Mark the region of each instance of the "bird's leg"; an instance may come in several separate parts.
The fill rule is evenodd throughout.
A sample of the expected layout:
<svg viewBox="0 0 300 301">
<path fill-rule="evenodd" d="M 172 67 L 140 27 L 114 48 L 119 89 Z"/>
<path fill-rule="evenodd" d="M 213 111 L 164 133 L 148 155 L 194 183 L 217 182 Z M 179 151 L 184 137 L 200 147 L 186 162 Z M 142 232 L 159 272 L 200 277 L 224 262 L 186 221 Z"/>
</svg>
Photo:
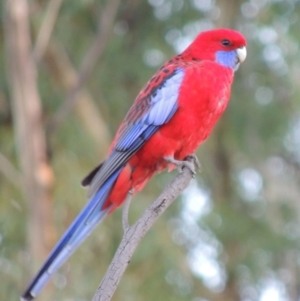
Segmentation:
<svg viewBox="0 0 300 301">
<path fill-rule="evenodd" d="M 127 195 L 123 206 L 122 219 L 122 223 L 125 234 L 130 226 L 129 225 L 128 219 L 130 203 L 131 203 L 133 193 L 133 189 L 130 189 Z"/>
<path fill-rule="evenodd" d="M 195 157 L 198 158 L 194 155 L 191 155 L 192 159 L 193 157 L 194 164 L 191 162 L 187 160 L 182 160 L 184 161 L 173 159 L 175 158 L 171 156 L 165 157 L 163 158 L 169 163 L 171 163 L 177 166 L 178 171 L 181 173 L 184 167 L 187 167 L 193 174 L 194 176 L 196 173 L 195 168 L 195 164 L 197 168 L 199 163 L 200 166 L 198 159 L 196 161 Z M 189 155 L 187 158 L 188 159 Z"/>
</svg>

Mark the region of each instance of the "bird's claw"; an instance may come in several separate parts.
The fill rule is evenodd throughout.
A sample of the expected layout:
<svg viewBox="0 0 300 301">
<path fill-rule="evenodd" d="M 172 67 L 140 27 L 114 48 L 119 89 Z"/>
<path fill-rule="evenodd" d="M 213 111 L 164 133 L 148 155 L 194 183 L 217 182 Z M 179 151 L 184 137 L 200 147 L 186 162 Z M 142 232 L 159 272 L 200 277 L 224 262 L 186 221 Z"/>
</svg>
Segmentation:
<svg viewBox="0 0 300 301">
<path fill-rule="evenodd" d="M 201 163 L 200 163 L 198 158 L 195 154 L 191 154 L 187 156 L 185 160 L 193 160 L 194 164 L 195 165 L 197 169 L 201 170 Z"/>
<path fill-rule="evenodd" d="M 182 160 L 184 161 L 173 159 L 175 158 L 170 156 L 168 157 L 163 158 L 169 163 L 176 165 L 177 169 L 178 169 L 179 173 L 182 173 L 183 172 L 183 168 L 185 167 L 189 169 L 193 175 L 194 178 L 196 173 L 195 166 L 198 168 L 200 165 L 200 164 L 196 156 L 194 155 L 190 155 L 192 156 L 189 156 L 186 158 L 187 160 Z M 194 162 L 192 162 L 188 161 L 189 158 L 188 157 L 191 157 Z"/>
</svg>

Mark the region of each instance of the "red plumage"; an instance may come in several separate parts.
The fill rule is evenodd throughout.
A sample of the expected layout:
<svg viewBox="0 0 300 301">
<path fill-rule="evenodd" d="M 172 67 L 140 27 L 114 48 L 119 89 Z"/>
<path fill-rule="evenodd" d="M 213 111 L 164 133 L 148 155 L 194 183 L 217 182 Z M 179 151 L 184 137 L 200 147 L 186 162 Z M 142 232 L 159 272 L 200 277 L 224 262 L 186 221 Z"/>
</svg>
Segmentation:
<svg viewBox="0 0 300 301">
<path fill-rule="evenodd" d="M 122 204 L 129 190 L 133 188 L 135 193 L 141 190 L 154 173 L 162 171 L 169 165 L 165 158 L 169 156 L 173 157 L 177 160 L 184 160 L 188 155 L 193 154 L 198 146 L 208 137 L 217 121 L 227 106 L 229 99 L 234 70 L 215 61 L 215 55 L 217 51 L 231 51 L 246 46 L 245 38 L 238 32 L 226 29 L 220 29 L 200 34 L 190 46 L 181 54 L 176 56 L 167 62 L 151 79 L 140 93 L 120 127 L 110 149 L 113 150 L 120 136 L 129 123 L 145 113 L 149 105 L 149 95 L 177 68 L 183 68 L 185 72 L 178 96 L 178 109 L 170 120 L 161 126 L 158 130 L 128 161 L 121 172 L 106 202 L 106 206 L 112 205 L 110 212 Z M 230 41 L 230 46 L 221 45 L 224 39 Z"/>
</svg>

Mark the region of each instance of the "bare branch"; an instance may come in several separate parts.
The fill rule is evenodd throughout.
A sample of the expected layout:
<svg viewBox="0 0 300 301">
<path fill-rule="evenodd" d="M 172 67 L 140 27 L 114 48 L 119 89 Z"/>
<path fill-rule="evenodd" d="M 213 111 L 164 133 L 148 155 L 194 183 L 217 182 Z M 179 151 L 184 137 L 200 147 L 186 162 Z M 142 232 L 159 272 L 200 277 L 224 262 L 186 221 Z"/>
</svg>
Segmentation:
<svg viewBox="0 0 300 301">
<path fill-rule="evenodd" d="M 109 301 L 112 297 L 132 257 L 132 256 L 140 241 L 153 225 L 156 221 L 188 185 L 194 174 L 188 168 L 184 167 L 182 173 L 179 173 L 175 178 L 164 190 L 161 194 L 146 210 L 139 220 L 127 229 L 124 234 L 122 240 L 110 265 L 101 283 L 94 296 L 93 301 Z M 194 164 L 194 160 L 190 161 L 195 165 Z"/>
<path fill-rule="evenodd" d="M 109 0 L 101 15 L 98 25 L 98 32 L 93 43 L 83 59 L 81 66 L 78 73 L 78 78 L 72 89 L 67 96 L 64 102 L 59 109 L 50 122 L 49 127 L 49 132 L 52 133 L 62 124 L 65 118 L 70 111 L 73 107 L 79 93 L 86 82 L 90 76 L 95 65 L 97 61 L 102 55 L 105 49 L 112 30 L 115 18 L 120 2 L 120 0 Z"/>
<path fill-rule="evenodd" d="M 57 18 L 59 10 L 61 6 L 62 0 L 51 0 L 48 5 L 44 20 L 39 32 L 37 36 L 36 43 L 33 52 L 33 56 L 35 60 L 37 64 L 43 56 L 44 54 L 50 39 L 52 33 L 54 28 L 55 22 Z"/>
<path fill-rule="evenodd" d="M 99 158 L 105 157 L 108 151 L 111 139 L 109 130 L 101 113 L 95 103 L 95 101 L 92 96 L 86 88 L 82 88 L 80 92 L 77 94 L 75 104 L 75 111 L 83 126 L 91 136 L 99 151 Z M 47 50 L 44 56 L 44 60 L 53 79 L 61 87 L 67 92 L 71 91 L 78 80 L 78 75 L 65 50 L 57 41 L 52 41 Z M 98 98 L 101 97 L 98 92 Z"/>
</svg>

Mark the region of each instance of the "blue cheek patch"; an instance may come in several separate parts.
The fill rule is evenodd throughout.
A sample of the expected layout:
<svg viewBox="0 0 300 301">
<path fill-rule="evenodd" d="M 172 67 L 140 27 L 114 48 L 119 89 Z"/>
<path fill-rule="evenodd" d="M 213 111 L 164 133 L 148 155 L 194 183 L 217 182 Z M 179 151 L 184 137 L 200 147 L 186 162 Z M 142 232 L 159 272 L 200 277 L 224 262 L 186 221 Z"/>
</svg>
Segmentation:
<svg viewBox="0 0 300 301">
<path fill-rule="evenodd" d="M 239 64 L 236 52 L 237 51 L 233 50 L 231 51 L 220 51 L 216 52 L 216 62 L 226 67 L 229 67 L 235 70 L 238 68 Z"/>
</svg>

